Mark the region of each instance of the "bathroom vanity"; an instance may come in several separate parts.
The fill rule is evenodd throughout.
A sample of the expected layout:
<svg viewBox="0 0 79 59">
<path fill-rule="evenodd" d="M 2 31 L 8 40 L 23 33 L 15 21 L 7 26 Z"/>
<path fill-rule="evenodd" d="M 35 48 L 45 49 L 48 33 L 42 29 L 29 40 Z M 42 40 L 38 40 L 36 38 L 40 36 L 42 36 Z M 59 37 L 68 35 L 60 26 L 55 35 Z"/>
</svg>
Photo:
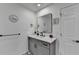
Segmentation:
<svg viewBox="0 0 79 59">
<path fill-rule="evenodd" d="M 51 38 L 48 36 L 44 37 L 35 35 L 29 35 L 28 38 L 28 50 L 32 53 L 30 54 L 37 55 L 55 55 L 56 53 L 55 54 L 56 50 L 55 52 L 56 48 L 56 38 Z"/>
<path fill-rule="evenodd" d="M 37 23 L 37 29 L 36 30 L 38 34 L 35 33 L 33 34 L 28 35 L 28 49 L 30 53 L 30 54 L 37 55 L 55 55 L 56 53 L 56 38 L 52 37 L 52 34 L 49 38 L 49 35 L 53 33 L 53 24 L 52 20 L 53 22 L 52 18 L 52 14 L 50 12 L 49 14 L 41 15 L 43 16 L 38 16 Z M 45 35 L 45 36 L 44 37 L 44 35 Z"/>
</svg>

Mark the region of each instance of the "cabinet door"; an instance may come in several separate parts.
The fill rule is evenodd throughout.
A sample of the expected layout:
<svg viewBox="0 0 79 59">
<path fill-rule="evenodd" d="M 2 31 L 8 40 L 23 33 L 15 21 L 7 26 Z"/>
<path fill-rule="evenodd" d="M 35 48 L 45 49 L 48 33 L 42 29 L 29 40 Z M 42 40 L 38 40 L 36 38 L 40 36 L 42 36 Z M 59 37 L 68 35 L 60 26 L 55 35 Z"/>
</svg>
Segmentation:
<svg viewBox="0 0 79 59">
<path fill-rule="evenodd" d="M 29 47 L 30 51 L 33 55 L 37 55 L 38 54 L 37 51 L 37 43 L 35 39 L 31 38 L 30 37 L 29 44 L 30 42 Z"/>
</svg>

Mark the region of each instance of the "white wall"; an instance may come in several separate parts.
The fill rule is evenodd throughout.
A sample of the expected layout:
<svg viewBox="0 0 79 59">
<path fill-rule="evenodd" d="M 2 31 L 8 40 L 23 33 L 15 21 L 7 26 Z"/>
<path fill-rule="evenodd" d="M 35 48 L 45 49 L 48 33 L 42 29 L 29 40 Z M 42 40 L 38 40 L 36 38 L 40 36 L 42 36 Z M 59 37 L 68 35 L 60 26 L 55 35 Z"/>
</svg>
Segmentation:
<svg viewBox="0 0 79 59">
<path fill-rule="evenodd" d="M 58 3 L 54 4 L 53 5 L 43 9 L 38 12 L 38 17 L 51 13 L 52 13 L 54 19 L 55 18 L 60 18 L 60 9 L 67 6 L 72 5 L 67 3 L 66 4 L 64 3 L 59 3 L 57 4 Z M 57 25 L 53 25 L 53 36 L 57 38 L 57 44 L 56 49 L 57 47 L 56 51 L 56 55 L 57 54 L 61 53 L 59 51 L 59 39 L 61 39 L 60 36 L 60 23 Z M 40 25 L 42 23 L 41 21 Z"/>
<path fill-rule="evenodd" d="M 24 8 L 18 4 L 15 4 L 11 3 L 13 4 L 8 3 L 10 4 L 6 4 L 4 3 L 5 4 L 1 3 L 3 4 L 0 4 L 0 34 L 14 34 L 12 33 L 16 34 L 17 33 L 21 33 L 21 36 L 17 37 L 18 36 L 8 37 L 0 37 L 0 54 L 22 54 L 26 52 L 28 48 L 27 47 L 28 42 L 27 41 L 27 33 L 30 28 L 30 24 L 33 23 L 35 28 L 36 23 L 35 20 L 36 22 L 36 17 L 35 13 L 32 12 L 27 9 Z M 16 23 L 11 23 L 9 20 L 9 15 L 13 15 L 11 14 L 16 15 L 19 17 L 19 21 Z"/>
</svg>

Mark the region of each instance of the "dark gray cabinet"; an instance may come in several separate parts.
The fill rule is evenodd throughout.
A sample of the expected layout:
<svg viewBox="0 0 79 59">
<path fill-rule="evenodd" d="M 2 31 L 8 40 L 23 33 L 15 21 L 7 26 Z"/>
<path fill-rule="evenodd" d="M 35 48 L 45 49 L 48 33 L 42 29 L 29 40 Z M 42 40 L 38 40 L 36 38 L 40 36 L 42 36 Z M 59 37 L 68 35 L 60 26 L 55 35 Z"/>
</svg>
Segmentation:
<svg viewBox="0 0 79 59">
<path fill-rule="evenodd" d="M 28 37 L 28 50 L 34 55 L 55 55 L 55 49 L 56 51 L 55 45 L 56 41 L 55 41 L 50 44 L 50 43 L 39 40 L 36 39 L 31 37 Z"/>
</svg>

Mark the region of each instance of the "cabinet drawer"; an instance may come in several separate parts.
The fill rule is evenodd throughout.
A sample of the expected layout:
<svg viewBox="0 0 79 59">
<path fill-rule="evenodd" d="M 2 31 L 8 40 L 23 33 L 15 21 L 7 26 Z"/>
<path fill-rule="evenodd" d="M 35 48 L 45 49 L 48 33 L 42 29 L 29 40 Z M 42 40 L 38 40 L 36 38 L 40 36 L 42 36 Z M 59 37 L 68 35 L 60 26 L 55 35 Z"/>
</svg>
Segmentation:
<svg viewBox="0 0 79 59">
<path fill-rule="evenodd" d="M 49 44 L 45 42 L 40 42 L 40 45 L 45 48 L 48 48 L 49 50 Z"/>
<path fill-rule="evenodd" d="M 29 48 L 30 52 L 34 55 L 37 55 L 37 44 L 36 40 L 35 40 L 32 38 L 30 38 L 29 41 Z"/>
</svg>

